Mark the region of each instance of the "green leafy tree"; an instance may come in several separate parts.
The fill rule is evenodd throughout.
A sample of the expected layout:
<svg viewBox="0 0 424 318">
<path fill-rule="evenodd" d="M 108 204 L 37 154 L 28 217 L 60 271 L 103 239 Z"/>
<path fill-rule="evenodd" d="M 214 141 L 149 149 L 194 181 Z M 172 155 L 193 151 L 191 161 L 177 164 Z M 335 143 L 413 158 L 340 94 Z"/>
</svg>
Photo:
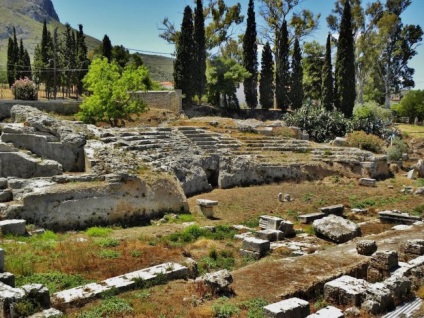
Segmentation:
<svg viewBox="0 0 424 318">
<path fill-rule="evenodd" d="M 408 64 L 411 59 L 417 54 L 416 47 L 422 40 L 423 31 L 419 25 L 404 25 L 401 16 L 404 11 L 408 8 L 412 1 L 410 0 L 392 0 L 386 2 L 385 6 L 381 5 L 375 6 L 374 10 L 369 12 L 370 17 L 377 21 L 375 30 L 376 34 L 374 44 L 379 50 L 378 58 L 374 62 L 384 85 L 385 101 L 386 108 L 390 108 L 390 102 L 391 94 L 399 91 L 403 88 L 413 87 L 415 83 L 412 78 L 415 71 Z"/>
<path fill-rule="evenodd" d="M 247 19 L 247 25 L 245 33 L 243 39 L 243 67 L 252 75 L 244 80 L 244 91 L 246 99 L 247 106 L 251 109 L 255 109 L 258 103 L 257 84 L 258 71 L 257 48 L 257 36 L 255 15 L 254 6 L 254 0 L 249 0 L 249 3 Z"/>
<path fill-rule="evenodd" d="M 269 42 L 267 42 L 264 47 L 262 52 L 261 69 L 260 84 L 259 88 L 260 92 L 260 102 L 262 109 L 267 109 L 273 108 L 274 102 L 274 80 L 273 82 L 274 74 L 274 64 L 272 52 Z"/>
<path fill-rule="evenodd" d="M 207 70 L 208 88 L 208 100 L 215 105 L 219 105 L 225 108 L 235 110 L 239 109 L 239 103 L 236 95 L 236 91 L 240 83 L 246 78 L 250 76 L 250 73 L 234 59 L 222 56 L 213 57 L 209 62 Z"/>
<path fill-rule="evenodd" d="M 415 118 L 418 118 L 419 122 L 424 120 L 424 90 L 411 90 L 403 97 L 399 105 L 395 109 L 399 115 L 404 117 L 408 117 L 411 124 L 414 123 Z"/>
<path fill-rule="evenodd" d="M 322 75 L 324 55 L 324 47 L 320 45 L 316 40 L 312 42 L 305 42 L 303 50 L 303 72 L 304 70 L 303 82 L 305 98 L 317 102 L 321 99 L 322 93 Z"/>
<path fill-rule="evenodd" d="M 278 46 L 276 58 L 276 101 L 277 107 L 283 111 L 283 112 L 287 111 L 288 107 L 290 103 L 289 94 L 290 80 L 289 49 L 287 25 L 286 21 L 284 21 L 279 36 L 278 42 Z"/>
<path fill-rule="evenodd" d="M 120 45 L 114 45 L 112 49 L 112 60 L 116 62 L 121 68 L 124 68 L 129 63 L 131 55 L 130 54 L 128 50 L 124 46 Z"/>
<path fill-rule="evenodd" d="M 176 57 L 174 65 L 174 76 L 175 88 L 180 89 L 185 96 L 185 102 L 190 105 L 195 91 L 193 80 L 194 78 L 195 58 L 194 54 L 195 48 L 193 37 L 193 24 L 192 11 L 190 6 L 186 6 L 184 12 L 183 21 L 181 27 L 181 33 L 176 46 Z"/>
<path fill-rule="evenodd" d="M 340 31 L 337 49 L 336 64 L 336 73 L 335 78 L 336 82 L 335 101 L 336 107 L 347 117 L 351 117 L 356 97 L 355 82 L 355 67 L 354 44 L 351 8 L 349 1 L 345 1 L 342 18 L 340 24 Z"/>
<path fill-rule="evenodd" d="M 290 93 L 291 107 L 293 109 L 297 109 L 301 107 L 303 102 L 304 97 L 303 82 L 303 74 L 302 55 L 298 38 L 296 38 L 294 43 L 292 61 L 291 87 Z"/>
<path fill-rule="evenodd" d="M 141 113 L 146 110 L 146 104 L 140 99 L 136 98 L 132 98 L 130 92 L 149 89 L 154 85 L 145 66 L 137 68 L 131 66 L 127 67 L 122 71 L 116 62 L 109 63 L 106 58 L 96 58 L 91 64 L 88 72 L 83 81 L 85 89 L 91 94 L 84 96 L 84 100 L 80 107 L 80 111 L 79 115 L 82 120 L 88 123 L 95 123 L 101 121 L 109 122 L 111 126 L 123 125 L 126 120 L 130 120 L 132 115 Z"/>
<path fill-rule="evenodd" d="M 328 110 L 333 110 L 334 104 L 334 93 L 333 74 L 333 70 L 331 54 L 331 34 L 328 34 L 327 38 L 326 47 L 325 57 L 322 74 L 323 74 L 322 87 L 322 99 L 321 99 L 323 107 Z"/>
<path fill-rule="evenodd" d="M 196 69 L 193 75 L 194 75 L 195 92 L 198 97 L 199 105 L 206 89 L 206 45 L 205 26 L 204 11 L 203 7 L 202 0 L 196 0 L 196 5 L 194 21 L 194 32 L 193 37 L 195 48 L 195 65 Z"/>
<path fill-rule="evenodd" d="M 110 63 L 112 60 L 112 44 L 110 38 L 107 36 L 109 35 L 104 35 L 102 42 L 101 49 L 102 47 L 102 56 L 107 58 L 107 59 Z"/>
</svg>

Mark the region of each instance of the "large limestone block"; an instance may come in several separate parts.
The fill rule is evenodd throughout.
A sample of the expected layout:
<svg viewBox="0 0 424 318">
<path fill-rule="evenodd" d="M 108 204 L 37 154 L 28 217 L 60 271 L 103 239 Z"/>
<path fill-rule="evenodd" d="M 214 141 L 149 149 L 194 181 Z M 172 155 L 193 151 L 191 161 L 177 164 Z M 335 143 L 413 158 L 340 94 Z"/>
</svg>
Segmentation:
<svg viewBox="0 0 424 318">
<path fill-rule="evenodd" d="M 366 291 L 369 285 L 369 283 L 364 280 L 355 278 L 350 276 L 344 275 L 332 281 L 328 282 L 324 285 L 324 296 L 325 300 L 335 304 L 353 306 L 360 306 L 364 300 L 366 296 Z"/>
<path fill-rule="evenodd" d="M 361 235 L 360 227 L 358 225 L 351 221 L 338 216 L 330 215 L 326 217 L 318 220 L 313 221 L 313 227 L 317 235 L 338 243 L 343 243 Z"/>
<path fill-rule="evenodd" d="M 242 248 L 242 249 L 259 253 L 261 255 L 265 255 L 270 249 L 270 241 L 256 238 L 247 238 L 243 241 Z"/>
<path fill-rule="evenodd" d="M 424 240 L 422 239 L 416 239 L 414 240 L 409 240 L 405 242 L 405 243 L 401 245 L 401 251 L 404 253 L 416 255 L 424 255 Z"/>
<path fill-rule="evenodd" d="M 332 306 L 328 306 L 319 310 L 314 314 L 307 316 L 307 318 L 343 318 L 345 317 L 342 310 Z"/>
<path fill-rule="evenodd" d="M 197 278 L 196 282 L 197 281 L 201 281 L 203 282 L 213 290 L 213 291 L 218 293 L 228 291 L 229 287 L 229 286 L 233 281 L 233 277 L 231 273 L 227 270 L 222 270 L 212 273 L 208 273 L 201 277 Z"/>
<path fill-rule="evenodd" d="M 394 308 L 394 303 L 391 292 L 387 287 L 387 286 L 382 283 L 377 283 L 373 284 L 370 284 L 366 291 L 366 298 L 363 304 L 362 303 L 362 308 L 368 312 L 374 315 L 386 312 Z"/>
<path fill-rule="evenodd" d="M 43 159 L 37 159 L 30 156 L 24 153 L 20 152 L 0 152 L 0 177 L 14 177 L 28 179 L 26 178 L 43 177 L 48 177 L 56 175 L 62 174 L 63 170 L 61 165 L 55 161 Z"/>
<path fill-rule="evenodd" d="M 10 234 L 20 236 L 25 235 L 26 231 L 26 221 L 24 220 L 13 219 L 9 220 L 6 220 L 0 221 L 0 232 L 4 235 L 6 234 Z"/>
<path fill-rule="evenodd" d="M 308 302 L 304 300 L 297 298 L 291 298 L 286 300 L 285 300 L 265 306 L 263 308 L 267 317 L 272 318 L 303 318 L 307 317 L 310 313 L 310 307 Z"/>
<path fill-rule="evenodd" d="M 362 240 L 357 242 L 356 247 L 357 253 L 363 255 L 370 256 L 377 251 L 377 245 L 376 241 L 372 240 Z"/>
<path fill-rule="evenodd" d="M 394 269 L 399 266 L 398 265 L 398 255 L 396 251 L 391 251 L 386 250 L 382 251 L 378 251 L 374 253 L 371 257 L 370 264 L 370 266 L 375 268 L 377 269 L 389 271 Z"/>
</svg>

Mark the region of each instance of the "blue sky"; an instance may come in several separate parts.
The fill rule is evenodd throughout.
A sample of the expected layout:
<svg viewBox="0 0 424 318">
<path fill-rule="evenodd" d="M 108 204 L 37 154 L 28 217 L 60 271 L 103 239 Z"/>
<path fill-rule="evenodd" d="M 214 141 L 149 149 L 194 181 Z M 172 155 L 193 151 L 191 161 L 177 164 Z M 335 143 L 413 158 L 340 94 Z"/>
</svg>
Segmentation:
<svg viewBox="0 0 424 318">
<path fill-rule="evenodd" d="M 62 23 L 69 22 L 74 28 L 79 24 L 83 24 L 85 33 L 100 39 L 107 33 L 113 45 L 123 45 L 127 48 L 153 52 L 173 53 L 174 47 L 159 38 L 161 22 L 167 16 L 178 28 L 181 24 L 183 10 L 186 5 L 193 5 L 193 0 L 123 0 L 119 1 L 111 0 L 52 0 Z M 328 31 L 325 19 L 330 13 L 334 5 L 335 0 L 303 0 L 300 7 L 308 9 L 315 13 L 321 13 L 320 27 L 308 40 L 316 40 L 325 45 L 325 38 Z M 424 0 L 414 0 L 402 17 L 405 24 L 419 24 L 424 28 L 422 17 L 424 13 Z M 418 48 L 419 54 L 409 63 L 415 70 L 415 81 L 417 89 L 424 89 L 424 50 L 422 46 Z M 240 2 L 242 6 L 242 13 L 246 15 L 248 0 L 227 0 L 226 3 L 230 5 Z M 259 14 L 259 1 L 257 0 L 256 5 L 257 22 L 260 29 L 262 23 Z"/>
</svg>

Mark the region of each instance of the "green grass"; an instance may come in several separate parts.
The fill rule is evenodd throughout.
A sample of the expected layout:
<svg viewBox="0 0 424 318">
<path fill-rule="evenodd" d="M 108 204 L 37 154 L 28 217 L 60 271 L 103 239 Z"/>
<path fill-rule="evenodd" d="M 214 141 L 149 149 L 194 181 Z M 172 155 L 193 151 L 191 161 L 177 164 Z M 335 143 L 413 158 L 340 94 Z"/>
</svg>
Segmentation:
<svg viewBox="0 0 424 318">
<path fill-rule="evenodd" d="M 59 291 L 76 287 L 91 282 L 78 275 L 68 275 L 63 273 L 55 272 L 47 273 L 33 274 L 29 276 L 17 276 L 15 281 L 17 287 L 29 284 L 42 284 L 48 288 L 51 294 Z"/>
<path fill-rule="evenodd" d="M 103 247 L 107 247 L 107 248 L 119 246 L 120 242 L 119 240 L 112 238 L 102 238 L 96 243 L 100 246 Z"/>
<path fill-rule="evenodd" d="M 225 269 L 232 270 L 235 264 L 235 260 L 232 252 L 227 250 L 215 251 L 217 250 L 213 249 L 209 251 L 208 256 L 201 258 L 198 262 L 198 268 L 201 275 L 208 272 L 216 271 L 221 269 Z"/>
<path fill-rule="evenodd" d="M 164 237 L 164 241 L 165 240 L 175 244 L 173 245 L 180 245 L 193 242 L 202 237 L 208 239 L 217 240 L 232 239 L 237 232 L 229 226 L 219 225 L 216 228 L 214 232 L 208 229 L 202 228 L 197 225 L 191 225 L 180 232 L 171 234 L 168 236 Z"/>
<path fill-rule="evenodd" d="M 107 237 L 112 231 L 112 229 L 111 228 L 97 227 L 92 227 L 88 229 L 84 232 L 89 236 L 94 237 Z"/>
<path fill-rule="evenodd" d="M 226 318 L 233 317 L 240 314 L 240 309 L 236 305 L 229 303 L 228 298 L 224 297 L 221 297 L 223 298 L 219 298 L 214 304 L 213 303 L 212 310 L 214 314 L 214 317 L 222 318 Z"/>
<path fill-rule="evenodd" d="M 106 299 L 102 300 L 100 304 L 90 309 L 85 311 L 76 317 L 80 318 L 87 318 L 110 317 L 122 317 L 133 312 L 133 309 L 130 303 L 120 298 L 114 296 Z"/>
<path fill-rule="evenodd" d="M 108 250 L 103 250 L 99 252 L 99 256 L 100 258 L 109 259 L 115 259 L 120 257 L 121 255 L 118 251 L 110 250 L 106 249 Z"/>
</svg>

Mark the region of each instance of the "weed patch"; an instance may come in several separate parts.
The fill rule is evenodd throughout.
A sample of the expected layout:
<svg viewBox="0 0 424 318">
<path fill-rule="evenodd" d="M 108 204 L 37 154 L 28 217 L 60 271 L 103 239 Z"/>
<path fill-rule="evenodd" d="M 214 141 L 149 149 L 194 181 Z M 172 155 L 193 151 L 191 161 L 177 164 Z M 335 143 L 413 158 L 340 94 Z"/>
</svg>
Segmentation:
<svg viewBox="0 0 424 318">
<path fill-rule="evenodd" d="M 94 237 L 107 237 L 112 231 L 112 229 L 111 228 L 97 227 L 92 227 L 88 229 L 84 232 L 89 236 Z"/>
<path fill-rule="evenodd" d="M 50 293 L 54 293 L 59 291 L 76 287 L 91 282 L 78 275 L 69 275 L 57 272 L 50 273 L 33 274 L 29 276 L 16 276 L 16 283 L 17 287 L 29 284 L 42 284 L 49 289 Z"/>
<path fill-rule="evenodd" d="M 209 272 L 213 270 L 224 269 L 232 270 L 235 264 L 235 260 L 232 252 L 227 250 L 223 250 L 218 252 L 216 249 L 211 249 L 208 256 L 201 258 L 198 262 L 199 273 L 202 274 Z"/>
<path fill-rule="evenodd" d="M 117 297 L 110 297 L 112 298 L 105 299 L 98 305 L 84 312 L 77 316 L 79 318 L 88 318 L 109 317 L 124 316 L 133 312 L 133 309 L 129 302 L 126 301 Z"/>
<path fill-rule="evenodd" d="M 121 255 L 118 251 L 110 250 L 103 250 L 99 252 L 99 256 L 100 258 L 109 259 L 115 259 L 120 257 Z"/>
<path fill-rule="evenodd" d="M 264 300 L 259 298 L 255 298 L 241 303 L 240 308 L 244 310 L 247 310 L 247 318 L 264 318 L 266 317 L 263 309 L 264 306 L 268 305 L 268 302 Z"/>
<path fill-rule="evenodd" d="M 214 317 L 221 318 L 227 318 L 235 316 L 233 315 L 237 315 L 240 313 L 240 309 L 235 305 L 231 304 L 228 302 L 228 298 L 224 297 L 223 297 L 219 299 L 218 299 L 216 303 L 212 306 L 212 310 L 214 314 Z"/>
<path fill-rule="evenodd" d="M 109 248 L 118 246 L 120 243 L 120 241 L 116 239 L 112 238 L 101 238 L 97 243 L 100 247 L 104 247 Z"/>
</svg>

